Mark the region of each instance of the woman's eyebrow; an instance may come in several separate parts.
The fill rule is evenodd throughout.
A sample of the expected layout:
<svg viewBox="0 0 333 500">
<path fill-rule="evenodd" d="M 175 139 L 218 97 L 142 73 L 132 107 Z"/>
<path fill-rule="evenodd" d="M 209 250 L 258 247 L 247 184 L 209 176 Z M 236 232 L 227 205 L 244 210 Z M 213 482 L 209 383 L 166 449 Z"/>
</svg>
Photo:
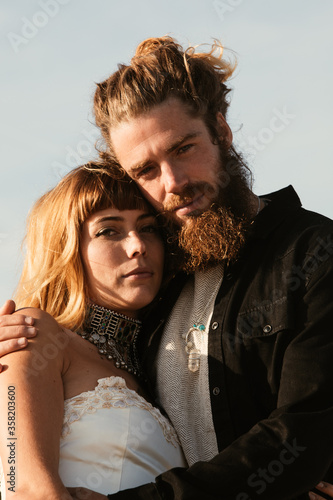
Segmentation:
<svg viewBox="0 0 333 500">
<path fill-rule="evenodd" d="M 93 223 L 96 224 L 97 224 L 101 222 L 110 221 L 123 221 L 124 219 L 123 217 L 117 216 L 106 216 L 98 219 Z"/>
</svg>

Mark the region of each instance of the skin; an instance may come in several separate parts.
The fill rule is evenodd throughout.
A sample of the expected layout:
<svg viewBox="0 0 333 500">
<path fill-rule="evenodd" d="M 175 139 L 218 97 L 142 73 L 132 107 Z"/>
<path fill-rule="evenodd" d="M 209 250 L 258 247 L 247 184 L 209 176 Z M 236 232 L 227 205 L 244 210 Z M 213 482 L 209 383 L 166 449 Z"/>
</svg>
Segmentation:
<svg viewBox="0 0 333 500">
<path fill-rule="evenodd" d="M 144 195 L 158 211 L 162 212 L 175 195 L 181 195 L 186 186 L 207 181 L 214 191 L 218 182 L 218 161 L 219 155 L 218 146 L 212 143 L 207 127 L 201 119 L 192 117 L 181 102 L 174 98 L 170 98 L 146 114 L 133 118 L 129 121 L 120 123 L 111 133 L 111 141 L 117 157 L 121 165 L 140 187 Z M 172 213 L 174 218 L 179 224 L 186 224 L 187 218 L 194 212 L 205 210 L 209 205 L 211 200 L 206 192 L 196 193 L 193 199 L 184 206 L 182 205 Z M 232 134 L 222 115 L 218 113 L 217 118 L 221 137 L 230 145 L 232 141 Z M 100 500 L 104 498 L 89 490 L 81 489 L 79 493 L 74 489 L 70 489 L 74 499 L 80 499 L 80 494 L 91 500 Z M 333 487 L 326 484 L 321 490 L 333 497 Z M 256 210 L 256 197 L 252 203 Z M 317 495 L 316 500 L 323 498 Z"/>
<path fill-rule="evenodd" d="M 185 187 L 203 182 L 208 183 L 215 194 L 218 183 L 219 159 L 219 146 L 213 143 L 208 130 L 202 119 L 191 116 L 185 106 L 179 99 L 171 98 L 156 106 L 149 112 L 121 123 L 111 131 L 111 141 L 119 162 L 126 171 L 137 183 L 145 196 L 158 211 L 162 212 L 167 204 L 171 202 L 175 195 L 181 195 Z M 173 212 L 174 219 L 181 224 L 186 222 L 188 216 L 195 211 L 204 211 L 211 204 L 211 195 L 206 190 L 197 192 L 185 206 L 182 202 Z M 217 116 L 220 135 L 230 147 L 232 140 L 232 133 L 220 112 Z"/>
<path fill-rule="evenodd" d="M 322 492 L 326 495 L 331 498 L 333 498 L 333 485 L 330 484 L 325 482 L 321 482 L 315 487 L 321 492 Z M 309 496 L 310 500 L 325 500 L 325 498 L 318 494 L 310 491 Z"/>
<path fill-rule="evenodd" d="M 5 457 L 9 457 L 8 442 L 8 388 L 14 385 L 16 394 L 15 443 L 18 474 L 15 493 L 21 499 L 54 500 L 71 498 L 58 474 L 60 436 L 62 432 L 64 400 L 95 388 L 98 379 L 111 376 L 120 376 L 125 379 L 128 388 L 139 392 L 140 388 L 135 377 L 123 370 L 117 369 L 114 364 L 99 354 L 97 347 L 69 330 L 62 329 L 50 315 L 40 310 L 32 308 L 13 314 L 14 318 L 28 313 L 40 330 L 40 334 L 30 341 L 26 349 L 4 356 L 3 362 L 7 365 L 1 376 L 0 397 L 0 449 L 6 476 L 9 464 Z M 157 293 L 162 279 L 164 248 L 153 216 L 141 210 L 123 211 L 108 209 L 96 213 L 84 223 L 81 247 L 84 266 L 89 272 L 89 293 L 96 303 L 136 317 L 139 308 L 149 303 Z M 120 302 L 117 286 L 121 288 L 125 298 Z M 105 283 L 101 289 L 101 276 L 105 275 Z M 15 494 L 7 490 L 7 499 Z M 95 498 L 107 498 L 102 495 L 96 494 Z M 7 308 L 11 308 L 13 304 L 7 304 Z"/>
<path fill-rule="evenodd" d="M 163 211 L 166 205 L 177 195 L 181 195 L 186 186 L 193 185 L 203 181 L 208 182 L 214 192 L 218 183 L 218 146 L 213 144 L 208 130 L 202 119 L 192 117 L 184 105 L 176 98 L 169 98 L 146 114 L 121 123 L 111 131 L 111 141 L 120 164 L 137 183 L 145 196 L 158 211 Z M 21 348 L 13 338 L 22 335 L 27 336 L 29 326 L 24 324 L 22 317 L 18 320 L 9 316 L 15 307 L 10 303 L 6 303 L 0 314 L 6 314 L 2 319 L 1 338 L 7 342 L 0 342 L 0 354 Z M 211 200 L 207 192 L 198 192 L 185 206 L 179 206 L 173 213 L 174 219 L 180 224 L 184 224 L 193 212 L 206 210 Z M 232 132 L 222 116 L 219 112 L 217 118 L 220 137 L 230 146 L 232 142 Z M 69 490 L 74 498 L 86 498 L 90 500 L 103 500 L 105 496 L 81 488 Z M 333 498 L 333 487 L 325 483 L 325 489 L 319 489 Z M 254 214 L 257 206 L 257 198 L 253 195 Z M 317 495 L 317 499 L 323 498 Z"/>
<path fill-rule="evenodd" d="M 108 308 L 111 302 L 116 310 L 128 316 L 135 317 L 138 310 L 152 301 L 160 287 L 163 271 L 164 251 L 162 242 L 157 236 L 158 229 L 153 215 L 137 210 L 120 211 L 115 209 L 106 209 L 91 216 L 84 224 L 81 242 L 81 252 L 85 266 L 85 271 L 92 301 Z"/>
</svg>

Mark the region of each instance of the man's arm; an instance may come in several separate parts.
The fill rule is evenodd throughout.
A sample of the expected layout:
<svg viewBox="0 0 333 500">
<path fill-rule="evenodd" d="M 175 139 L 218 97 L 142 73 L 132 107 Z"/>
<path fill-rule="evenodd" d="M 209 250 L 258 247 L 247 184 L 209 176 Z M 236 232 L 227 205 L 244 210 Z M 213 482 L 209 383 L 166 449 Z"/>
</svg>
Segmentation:
<svg viewBox="0 0 333 500">
<path fill-rule="evenodd" d="M 20 314 L 13 314 L 15 311 L 15 302 L 11 300 L 7 300 L 4 305 L 0 309 L 0 357 L 28 346 L 28 339 L 36 337 L 37 330 L 34 324 L 35 320 L 32 316 Z M 2 365 L 0 365 L 0 372 L 2 369 Z"/>
<path fill-rule="evenodd" d="M 0 448 L 2 463 L 4 470 L 4 485 L 9 499 L 15 494 L 22 500 L 33 498 L 43 500 L 66 500 L 70 498 L 58 475 L 60 434 L 62 429 L 64 396 L 61 373 L 63 368 L 64 354 L 54 341 L 63 333 L 53 318 L 39 310 L 29 309 L 27 313 L 33 315 L 37 323 L 42 317 L 45 328 L 36 339 L 31 341 L 27 349 L 4 356 L 3 363 L 7 365 L 1 375 L 0 394 Z M 53 353 L 57 350 L 57 356 L 48 356 L 51 348 Z"/>
<path fill-rule="evenodd" d="M 188 469 L 173 469 L 159 476 L 155 483 L 119 493 L 111 497 L 117 500 L 133 499 L 170 500 L 200 499 L 247 500 L 280 500 L 308 498 L 306 491 L 311 490 L 321 479 L 332 480 L 333 445 L 333 366 L 333 255 L 317 267 L 308 281 L 301 301 L 293 312 L 301 319 L 295 332 L 284 331 L 282 336 L 276 337 L 274 351 L 266 350 L 277 373 L 262 372 L 262 377 L 281 376 L 277 407 L 266 419 L 260 421 L 210 461 L 195 464 Z M 280 367 L 274 359 L 282 361 Z M 267 339 L 260 340 L 264 346 Z M 325 476 L 329 469 L 331 474 Z"/>
</svg>

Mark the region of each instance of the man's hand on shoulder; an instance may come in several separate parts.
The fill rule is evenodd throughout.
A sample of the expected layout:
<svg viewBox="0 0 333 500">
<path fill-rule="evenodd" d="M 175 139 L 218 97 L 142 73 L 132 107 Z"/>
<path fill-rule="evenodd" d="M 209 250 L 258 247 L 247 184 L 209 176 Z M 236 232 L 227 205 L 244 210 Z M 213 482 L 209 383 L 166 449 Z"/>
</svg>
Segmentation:
<svg viewBox="0 0 333 500">
<path fill-rule="evenodd" d="M 82 487 L 77 487 L 79 488 L 68 488 L 68 490 L 71 495 L 73 500 L 108 500 L 106 496 L 101 494 Z"/>
<path fill-rule="evenodd" d="M 326 482 L 320 482 L 316 487 L 319 492 L 323 492 L 323 493 L 328 496 L 323 497 L 317 493 L 311 492 L 310 491 L 309 496 L 310 500 L 324 500 L 328 497 L 333 498 L 333 485 Z"/>
<path fill-rule="evenodd" d="M 28 339 L 36 336 L 37 331 L 34 326 L 34 318 L 24 315 L 17 314 L 13 315 L 15 311 L 15 302 L 11 300 L 7 300 L 4 305 L 0 309 L 0 357 L 25 347 L 28 345 Z M 0 364 L 0 371 L 2 370 L 2 366 Z"/>
</svg>

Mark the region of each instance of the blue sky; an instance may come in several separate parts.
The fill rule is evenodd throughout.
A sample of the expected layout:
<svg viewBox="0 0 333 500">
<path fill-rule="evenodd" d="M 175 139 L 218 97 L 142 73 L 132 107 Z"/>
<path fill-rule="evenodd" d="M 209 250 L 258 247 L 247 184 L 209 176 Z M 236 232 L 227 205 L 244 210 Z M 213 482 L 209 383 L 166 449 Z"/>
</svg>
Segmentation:
<svg viewBox="0 0 333 500">
<path fill-rule="evenodd" d="M 211 42 L 214 37 L 237 54 L 238 67 L 231 83 L 233 90 L 229 119 L 236 143 L 244 153 L 254 173 L 254 191 L 260 195 L 293 183 L 305 207 L 333 218 L 332 183 L 332 124 L 333 107 L 331 93 L 333 86 L 333 37 L 331 28 L 333 17 L 333 2 L 329 0 L 224 0 L 187 0 L 181 1 L 125 0 L 121 2 L 102 0 L 6 0 L 0 6 L 1 37 L 0 41 L 1 67 L 1 147 L 2 157 L 0 191 L 0 303 L 11 297 L 20 273 L 22 259 L 20 247 L 24 232 L 25 218 L 32 203 L 73 167 L 95 156 L 94 143 L 99 134 L 93 124 L 92 101 L 95 85 L 114 71 L 118 63 L 129 61 L 138 43 L 147 37 L 169 34 L 185 45 Z"/>
</svg>

